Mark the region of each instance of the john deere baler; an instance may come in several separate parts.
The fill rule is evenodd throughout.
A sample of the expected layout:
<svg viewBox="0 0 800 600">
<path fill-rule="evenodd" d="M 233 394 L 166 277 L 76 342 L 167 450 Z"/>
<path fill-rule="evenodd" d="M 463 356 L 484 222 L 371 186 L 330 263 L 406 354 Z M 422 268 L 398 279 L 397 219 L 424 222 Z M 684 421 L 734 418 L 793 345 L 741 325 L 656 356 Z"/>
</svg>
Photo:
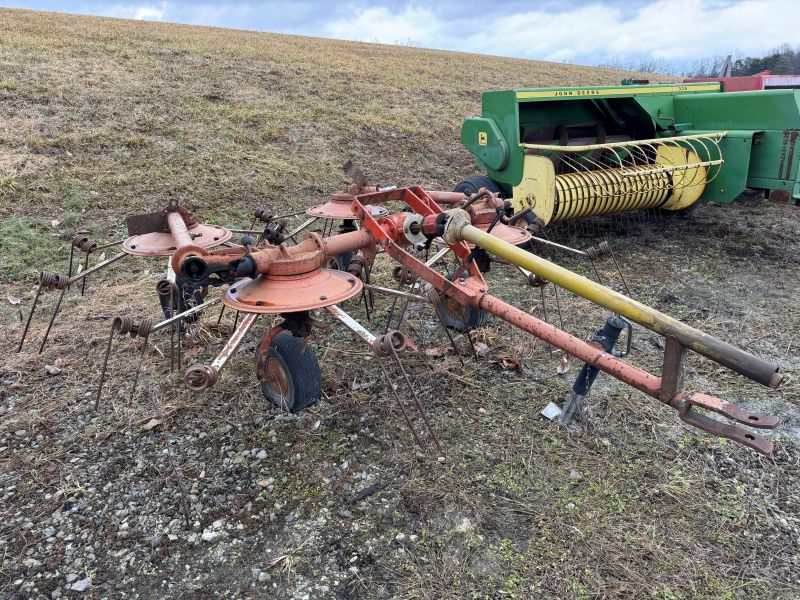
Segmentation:
<svg viewBox="0 0 800 600">
<path fill-rule="evenodd" d="M 511 199 L 516 210 L 529 207 L 543 224 L 602 214 L 649 208 L 678 211 L 690 209 L 700 199 L 726 204 L 738 197 L 746 188 L 759 189 L 800 202 L 800 90 L 776 90 L 722 93 L 718 83 L 697 83 L 551 89 L 525 89 L 484 92 L 482 100 L 482 117 L 465 119 L 461 132 L 463 145 L 475 155 L 491 181 L 482 179 Z"/>
</svg>

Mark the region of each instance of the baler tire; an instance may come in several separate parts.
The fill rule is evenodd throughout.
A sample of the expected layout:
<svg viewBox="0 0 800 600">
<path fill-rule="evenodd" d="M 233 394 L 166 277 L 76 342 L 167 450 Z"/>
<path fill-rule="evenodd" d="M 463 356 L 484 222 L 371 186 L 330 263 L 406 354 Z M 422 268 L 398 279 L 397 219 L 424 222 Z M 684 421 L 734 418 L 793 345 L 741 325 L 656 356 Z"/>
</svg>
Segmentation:
<svg viewBox="0 0 800 600">
<path fill-rule="evenodd" d="M 477 193 L 480 188 L 486 188 L 491 192 L 500 194 L 500 198 L 505 199 L 505 194 L 499 184 L 487 176 L 481 175 L 474 175 L 468 177 L 457 184 L 453 190 L 455 192 L 460 192 L 469 195 Z"/>
<path fill-rule="evenodd" d="M 267 356 L 264 362 L 264 373 L 260 374 L 262 394 L 276 406 L 291 413 L 297 412 L 318 402 L 321 396 L 322 381 L 320 368 L 314 351 L 304 343 L 304 339 L 293 336 L 289 331 L 282 331 L 273 338 L 267 350 Z M 285 389 L 280 389 L 268 382 L 267 375 L 271 370 L 272 375 L 280 379 L 280 384 Z"/>
<path fill-rule="evenodd" d="M 674 211 L 670 211 L 672 213 L 685 218 L 690 217 L 704 202 L 699 199 L 692 204 L 684 208 Z"/>
</svg>

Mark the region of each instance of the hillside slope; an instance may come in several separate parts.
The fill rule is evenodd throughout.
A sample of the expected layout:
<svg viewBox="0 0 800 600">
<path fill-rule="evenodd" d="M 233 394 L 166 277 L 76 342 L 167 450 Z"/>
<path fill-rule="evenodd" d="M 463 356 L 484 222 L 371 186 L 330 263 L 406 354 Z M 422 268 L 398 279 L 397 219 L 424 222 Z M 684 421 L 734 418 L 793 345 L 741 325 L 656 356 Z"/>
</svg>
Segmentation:
<svg viewBox="0 0 800 600">
<path fill-rule="evenodd" d="M 64 206 L 69 227 L 84 226 L 122 216 L 126 210 L 150 209 L 172 196 L 201 212 L 242 210 L 259 202 L 306 204 L 308 199 L 333 190 L 342 182 L 340 164 L 350 156 L 377 181 L 420 184 L 445 188 L 474 171 L 474 160 L 459 144 L 459 128 L 464 117 L 479 114 L 481 91 L 492 88 L 616 83 L 626 74 L 602 69 L 411 48 L 262 33 L 0 9 L 0 111 L 0 167 L 3 216 L 22 214 L 57 217 Z"/>
<path fill-rule="evenodd" d="M 85 228 L 100 242 L 122 238 L 125 212 L 153 211 L 174 197 L 205 219 L 248 227 L 255 205 L 274 212 L 317 204 L 344 182 L 340 163 L 352 157 L 375 183 L 416 183 L 446 190 L 475 167 L 457 139 L 462 118 L 478 113 L 482 89 L 507 87 L 615 83 L 624 73 L 566 65 L 250 32 L 0 10 L 0 446 L 0 598 L 292 598 L 298 600 L 520 598 L 788 599 L 800 597 L 800 380 L 798 278 L 800 210 L 750 199 L 727 206 L 704 205 L 689 218 L 642 220 L 641 214 L 578 222 L 546 233 L 572 247 L 588 248 L 608 237 L 617 258 L 590 266 L 585 257 L 541 247 L 541 255 L 630 293 L 635 298 L 780 365 L 789 380 L 780 390 L 767 390 L 694 355 L 685 368 L 692 387 L 784 418 L 770 458 L 683 425 L 675 411 L 601 374 L 572 429 L 538 416 L 547 402 L 563 402 L 581 365 L 497 318 L 475 331 L 472 342 L 486 354 L 474 357 L 464 336 L 456 336 L 457 357 L 428 304 L 412 302 L 402 326 L 421 346 L 403 359 L 444 450 L 417 446 L 371 350 L 319 310 L 314 317 L 334 325 L 329 334 L 316 329 L 307 347 L 318 356 L 323 383 L 321 402 L 293 416 L 266 402 L 253 375 L 255 347 L 271 325 L 268 317 L 258 322 L 211 389 L 195 394 L 180 383 L 187 364 L 208 363 L 222 348 L 238 317 L 211 308 L 186 332 L 182 367 L 170 370 L 168 330 L 151 335 L 148 346 L 122 335 L 115 338 L 102 398 L 94 405 L 113 315 L 161 319 L 154 284 L 165 267 L 162 259 L 128 259 L 90 277 L 84 298 L 76 285 L 66 295 L 44 352 L 38 347 L 59 294 L 45 293 L 22 353 L 15 353 L 39 269 L 66 273 L 71 234 Z M 607 311 L 551 286 L 533 289 L 513 270 L 495 263 L 486 278 L 493 294 L 584 339 L 603 324 Z M 629 362 L 656 374 L 663 361 L 663 339 L 637 327 Z M 357 300 L 345 304 L 349 314 L 381 333 L 392 301 L 377 295 L 371 322 Z M 424 437 L 406 381 L 395 368 L 392 381 Z M 394 286 L 388 254 L 379 255 L 372 281 Z"/>
</svg>

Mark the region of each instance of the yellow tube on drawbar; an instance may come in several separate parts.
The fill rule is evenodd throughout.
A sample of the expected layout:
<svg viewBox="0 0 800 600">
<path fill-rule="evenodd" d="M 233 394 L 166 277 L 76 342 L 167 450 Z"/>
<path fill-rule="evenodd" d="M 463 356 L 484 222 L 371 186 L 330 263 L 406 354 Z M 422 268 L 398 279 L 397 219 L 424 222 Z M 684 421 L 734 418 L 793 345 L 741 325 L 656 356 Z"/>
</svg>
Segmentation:
<svg viewBox="0 0 800 600">
<path fill-rule="evenodd" d="M 471 225 L 469 214 L 463 210 L 452 210 L 443 237 L 448 244 L 467 241 L 572 292 L 662 335 L 675 337 L 686 347 L 758 382 L 771 387 L 777 387 L 783 379 L 777 367 L 726 342 L 691 327 L 648 306 L 529 252 L 504 241 Z"/>
</svg>

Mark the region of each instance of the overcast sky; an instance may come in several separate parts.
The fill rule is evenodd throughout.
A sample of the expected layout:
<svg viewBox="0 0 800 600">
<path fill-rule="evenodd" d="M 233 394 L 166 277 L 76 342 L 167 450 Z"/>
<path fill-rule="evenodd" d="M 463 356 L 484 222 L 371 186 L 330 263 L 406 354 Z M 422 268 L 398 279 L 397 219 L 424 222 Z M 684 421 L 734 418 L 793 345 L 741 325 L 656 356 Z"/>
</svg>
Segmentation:
<svg viewBox="0 0 800 600">
<path fill-rule="evenodd" d="M 52 0 L 0 1 L 3 5 L 34 9 L 217 26 L 446 49 L 525 58 L 593 64 L 644 59 L 661 59 L 675 63 L 715 55 L 724 55 L 740 51 L 745 55 L 760 55 L 785 42 L 800 47 L 800 0 L 645 0 L 637 1 L 601 0 L 492 0 L 446 0 L 439 2 L 373 0 L 369 1 L 277 0 L 263 2 L 239 0 L 217 2 L 184 0 L 133 0 L 118 2 Z"/>
</svg>

